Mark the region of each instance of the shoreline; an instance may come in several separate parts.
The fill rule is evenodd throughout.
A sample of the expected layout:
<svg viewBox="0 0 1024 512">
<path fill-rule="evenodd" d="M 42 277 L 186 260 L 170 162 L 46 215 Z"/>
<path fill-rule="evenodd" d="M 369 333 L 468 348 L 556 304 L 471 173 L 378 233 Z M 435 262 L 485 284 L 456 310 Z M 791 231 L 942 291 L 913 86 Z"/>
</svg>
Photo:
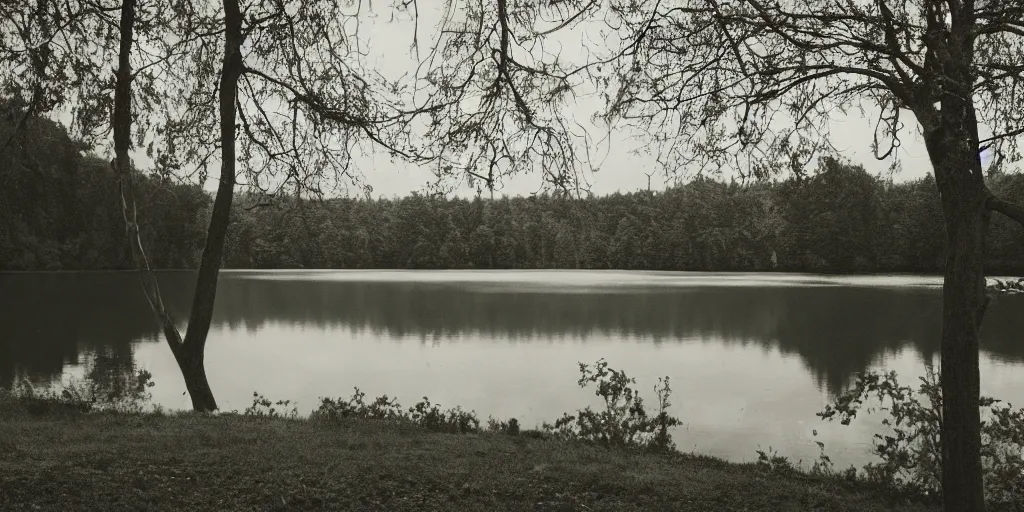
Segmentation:
<svg viewBox="0 0 1024 512">
<path fill-rule="evenodd" d="M 400 422 L 348 418 L 336 421 L 256 417 L 233 414 L 86 413 L 47 412 L 40 415 L 18 414 L 9 402 L 0 409 L 0 510 L 604 510 L 738 510 L 938 511 L 938 504 L 915 501 L 857 482 L 752 464 L 737 464 L 710 457 L 678 453 L 658 454 L 626 449 L 608 449 L 579 442 L 488 432 L 469 434 L 436 433 Z"/>
</svg>

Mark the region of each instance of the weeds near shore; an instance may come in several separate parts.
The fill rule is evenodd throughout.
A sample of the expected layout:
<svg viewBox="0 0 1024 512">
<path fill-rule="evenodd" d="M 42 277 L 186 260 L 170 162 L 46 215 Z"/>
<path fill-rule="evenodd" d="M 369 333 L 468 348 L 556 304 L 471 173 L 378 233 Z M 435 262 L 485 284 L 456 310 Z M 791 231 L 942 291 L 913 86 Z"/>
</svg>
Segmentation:
<svg viewBox="0 0 1024 512">
<path fill-rule="evenodd" d="M 480 431 L 480 422 L 474 411 L 466 411 L 459 407 L 443 410 L 436 404 L 432 404 L 426 397 L 407 410 L 403 410 L 398 401 L 383 394 L 370 403 L 365 402 L 365 393 L 356 387 L 352 396 L 347 400 L 340 398 L 321 398 L 321 405 L 309 415 L 311 420 L 326 421 L 338 421 L 350 418 L 355 419 L 394 421 L 407 422 L 434 432 L 440 432 L 458 434 L 475 433 Z"/>
<path fill-rule="evenodd" d="M 7 391 L 0 390 L 0 398 L 4 398 L 17 400 L 29 415 L 40 416 L 55 413 L 64 413 L 79 414 L 93 412 L 110 411 L 124 413 L 143 413 L 151 399 L 148 389 L 155 385 L 152 379 L 152 374 L 146 370 L 133 368 L 129 371 L 113 373 L 100 378 L 75 379 L 71 378 L 58 387 L 52 385 L 42 386 L 34 384 L 25 377 L 15 381 L 13 388 Z M 155 411 L 163 410 L 157 407 Z"/>
<path fill-rule="evenodd" d="M 253 404 L 244 410 L 243 415 L 254 417 L 272 419 L 294 419 L 298 418 L 298 413 L 297 406 L 292 405 L 292 400 L 280 400 L 273 402 L 257 392 L 253 392 Z M 287 408 L 291 405 L 291 410 Z M 277 410 L 280 406 L 281 410 Z"/>
<path fill-rule="evenodd" d="M 670 429 L 682 422 L 669 414 L 671 389 L 668 377 L 660 378 L 654 388 L 655 408 L 650 412 L 636 387 L 636 380 L 601 359 L 592 365 L 579 363 L 579 387 L 593 389 L 604 405 L 598 408 L 587 407 L 531 430 L 524 429 L 516 418 L 501 420 L 491 417 L 483 423 L 474 411 L 455 407 L 446 409 L 424 397 L 410 408 L 403 408 L 395 398 L 384 395 L 367 402 L 366 394 L 357 387 L 349 398 L 321 398 L 319 406 L 308 415 L 310 421 L 342 422 L 350 419 L 404 423 L 435 432 L 457 434 L 497 433 L 512 436 L 575 440 L 611 448 L 627 448 L 663 452 L 675 452 Z M 885 413 L 883 424 L 888 431 L 876 434 L 875 453 L 882 461 L 837 472 L 820 441 L 821 457 L 806 471 L 771 448 L 758 449 L 755 466 L 769 474 L 787 475 L 797 473 L 883 488 L 903 494 L 934 499 L 941 494 L 941 394 L 937 374 L 930 370 L 916 389 L 899 384 L 895 372 L 861 374 L 853 387 L 816 415 L 826 420 L 848 425 L 862 411 Z M 21 378 L 11 391 L 0 390 L 0 399 L 31 416 L 96 413 L 105 411 L 140 413 L 151 399 L 152 375 L 146 371 L 133 368 L 116 372 L 87 372 L 86 379 L 68 381 L 60 388 L 36 386 Z M 986 499 L 993 507 L 1024 508 L 1024 411 L 990 398 L 983 398 L 982 442 Z M 254 392 L 252 405 L 244 410 L 243 416 L 267 419 L 299 419 L 297 404 L 289 400 L 274 401 Z"/>
<path fill-rule="evenodd" d="M 582 440 L 610 447 L 619 446 L 636 447 L 657 451 L 675 451 L 675 446 L 668 428 L 682 424 L 679 419 L 669 415 L 667 410 L 670 406 L 669 398 L 672 392 L 668 376 L 661 378 L 654 388 L 657 399 L 657 413 L 652 416 L 646 409 L 642 398 L 634 388 L 636 381 L 623 371 L 611 368 L 604 359 L 600 359 L 592 366 L 580 362 L 579 367 L 581 375 L 577 385 L 584 388 L 591 384 L 595 385 L 595 394 L 604 401 L 604 410 L 595 410 L 590 407 L 580 410 L 574 415 L 566 413 L 553 424 L 544 423 L 543 429 L 556 437 Z"/>
<path fill-rule="evenodd" d="M 906 492 L 937 497 L 941 492 L 941 423 L 942 397 L 937 373 L 929 368 L 915 392 L 910 386 L 900 385 L 895 372 L 861 374 L 852 388 L 816 415 L 827 421 L 839 420 L 842 425 L 849 425 L 868 400 L 880 405 L 866 408 L 869 413 L 877 411 L 886 415 L 882 423 L 891 432 L 875 434 L 874 452 L 882 461 L 864 466 L 861 478 L 871 483 Z M 986 500 L 992 504 L 1009 506 L 1015 509 L 1024 509 L 1024 409 L 1013 409 L 1011 404 L 1003 404 L 998 400 L 982 396 L 978 406 L 984 409 L 982 425 L 982 454 Z"/>
<path fill-rule="evenodd" d="M 581 376 L 577 384 L 582 387 L 595 386 L 595 394 L 604 400 L 604 409 L 596 411 L 589 407 L 572 414 L 566 413 L 553 424 L 544 423 L 539 430 L 523 431 L 517 419 L 500 420 L 490 417 L 484 429 L 475 411 L 467 411 L 459 407 L 444 409 L 425 398 L 406 410 L 393 398 L 383 395 L 368 403 L 364 392 L 357 387 L 349 398 L 321 398 L 321 403 L 310 415 L 311 420 L 332 422 L 347 419 L 357 419 L 405 422 L 436 432 L 459 434 L 474 434 L 484 430 L 513 436 L 522 435 L 578 440 L 610 447 L 626 447 L 668 452 L 675 449 L 669 429 L 681 423 L 678 419 L 669 415 L 671 389 L 668 377 L 661 378 L 654 389 L 657 400 L 657 411 L 652 414 L 647 411 L 642 398 L 634 387 L 637 382 L 623 371 L 612 368 L 602 359 L 593 365 L 579 363 Z M 293 418 L 298 414 L 294 409 L 281 411 L 277 408 L 288 408 L 289 401 L 274 402 L 255 392 L 253 405 L 245 410 L 245 415 L 272 418 L 276 417 Z"/>
</svg>

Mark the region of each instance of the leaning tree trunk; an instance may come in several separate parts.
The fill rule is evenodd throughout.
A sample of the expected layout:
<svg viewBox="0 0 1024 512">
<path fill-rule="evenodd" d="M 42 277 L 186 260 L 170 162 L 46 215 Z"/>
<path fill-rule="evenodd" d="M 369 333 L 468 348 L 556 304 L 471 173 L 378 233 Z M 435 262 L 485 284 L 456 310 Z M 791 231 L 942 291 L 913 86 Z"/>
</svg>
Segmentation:
<svg viewBox="0 0 1024 512">
<path fill-rule="evenodd" d="M 942 447 L 942 488 L 944 507 L 947 512 L 981 512 L 985 509 L 981 457 L 980 412 L 979 332 L 987 304 L 983 266 L 986 234 L 990 215 L 986 206 L 988 196 L 977 151 L 976 123 L 973 109 L 968 106 L 955 113 L 948 103 L 943 103 L 943 128 L 935 131 L 926 141 L 940 194 L 947 237 L 946 256 L 944 272 L 940 386 L 942 391 L 941 443 Z"/>
<path fill-rule="evenodd" d="M 234 164 L 234 139 L 236 119 L 234 104 L 238 98 L 239 79 L 242 75 L 242 17 L 238 0 L 224 0 L 224 59 L 220 74 L 220 182 L 217 186 L 217 195 L 213 201 L 213 213 L 210 217 L 210 224 L 196 282 L 196 292 L 188 319 L 188 327 L 184 343 L 185 353 L 179 357 L 175 354 L 189 394 L 193 397 L 193 408 L 197 411 L 213 411 L 217 409 L 217 404 L 206 378 L 204 359 L 207 338 L 213 318 L 213 306 L 217 296 L 217 279 L 220 274 L 220 264 L 224 254 L 224 241 L 231 215 L 231 202 L 234 197 L 234 178 L 236 171 Z"/>
<path fill-rule="evenodd" d="M 241 26 L 242 18 L 237 0 L 224 0 L 225 24 L 224 54 L 219 89 L 219 103 L 221 138 L 221 173 L 196 283 L 188 328 L 182 348 L 183 352 L 175 355 L 192 399 L 194 411 L 211 411 L 217 409 L 217 404 L 206 377 L 204 362 L 205 346 L 211 324 L 217 289 L 217 284 L 230 217 L 236 174 L 236 153 L 235 149 L 237 84 L 243 70 L 241 51 L 242 35 Z"/>
<path fill-rule="evenodd" d="M 205 345 L 211 324 L 219 273 L 235 184 L 235 136 L 237 83 L 243 69 L 240 49 L 242 40 L 241 17 L 237 0 L 224 0 L 225 14 L 225 50 L 219 93 L 221 121 L 222 161 L 221 175 L 196 284 L 187 332 L 183 341 L 173 320 L 164 307 L 157 280 L 150 266 L 139 234 L 130 155 L 131 113 L 131 75 L 130 61 L 137 0 L 123 0 L 121 9 L 119 58 L 115 91 L 113 126 L 116 158 L 113 165 L 119 177 L 122 209 L 134 266 L 139 270 L 143 289 L 178 365 L 195 410 L 203 412 L 215 411 L 218 407 L 207 378 L 204 363 Z"/>
<path fill-rule="evenodd" d="M 131 86 L 132 78 L 130 59 L 134 35 L 136 0 L 123 0 L 119 28 L 120 35 L 118 67 L 116 78 L 113 118 L 112 122 L 116 157 L 112 165 L 118 177 L 122 211 L 133 265 L 139 272 L 143 290 L 160 327 L 180 369 L 195 411 L 214 411 L 217 407 L 206 378 L 201 344 L 186 344 L 182 339 L 173 319 L 165 308 L 157 279 L 149 264 L 139 232 L 132 166 L 130 155 L 131 119 Z"/>
</svg>

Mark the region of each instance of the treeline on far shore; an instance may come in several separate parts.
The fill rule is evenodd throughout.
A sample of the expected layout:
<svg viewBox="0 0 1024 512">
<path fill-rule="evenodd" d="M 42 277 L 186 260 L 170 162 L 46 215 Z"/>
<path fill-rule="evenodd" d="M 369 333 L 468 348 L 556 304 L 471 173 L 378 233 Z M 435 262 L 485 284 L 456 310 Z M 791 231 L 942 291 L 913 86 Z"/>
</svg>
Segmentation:
<svg viewBox="0 0 1024 512">
<path fill-rule="evenodd" d="M 933 177 L 898 183 L 877 178 L 856 166 L 825 159 L 816 172 L 801 180 L 747 184 L 700 179 L 662 191 L 647 191 L 571 200 L 547 195 L 493 199 L 438 198 L 415 194 L 403 198 L 370 200 L 345 198 L 320 200 L 280 197 L 269 206 L 246 209 L 258 200 L 243 193 L 236 201 L 223 264 L 226 268 L 603 269 L 847 272 L 941 272 L 945 240 L 940 201 Z M 89 155 L 55 122 L 31 118 L 25 127 L 24 143 L 0 156 L 0 270 L 125 269 L 130 261 L 115 177 L 108 161 Z M 194 268 L 198 265 L 212 200 L 200 187 L 142 174 L 137 181 L 140 229 L 155 268 Z M 1010 222 L 994 214 L 988 238 L 988 272 L 1020 274 L 1024 269 L 1024 233 Z M 989 188 L 1008 199 L 1024 202 L 1024 174 L 1004 174 L 989 177 Z M 7 140 L 11 124 L 0 123 L 0 139 Z"/>
</svg>

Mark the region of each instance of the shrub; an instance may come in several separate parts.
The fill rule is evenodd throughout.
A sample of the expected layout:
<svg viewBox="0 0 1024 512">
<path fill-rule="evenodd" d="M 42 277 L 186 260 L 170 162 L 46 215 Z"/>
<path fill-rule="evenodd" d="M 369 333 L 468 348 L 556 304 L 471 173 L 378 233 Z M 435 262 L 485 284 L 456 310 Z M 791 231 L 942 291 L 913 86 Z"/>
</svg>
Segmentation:
<svg viewBox="0 0 1024 512">
<path fill-rule="evenodd" d="M 819 476 L 831 478 L 839 478 L 851 482 L 855 482 L 859 481 L 856 467 L 852 465 L 845 470 L 841 471 L 837 471 L 831 459 L 825 452 L 825 444 L 819 441 L 816 441 L 820 451 L 819 457 L 812 465 L 808 473 L 813 476 Z M 817 431 L 813 430 L 813 435 L 817 436 Z"/>
<path fill-rule="evenodd" d="M 507 421 L 500 421 L 492 417 L 488 421 L 488 431 L 497 433 L 501 433 L 515 436 L 519 435 L 521 431 L 517 418 L 512 418 Z"/>
<path fill-rule="evenodd" d="M 298 417 L 297 407 L 293 405 L 290 410 L 286 408 L 293 403 L 289 400 L 281 400 L 273 402 L 257 392 L 253 392 L 253 404 L 244 410 L 243 416 L 250 416 L 262 418 L 277 418 L 294 419 Z M 278 411 L 277 407 L 281 407 L 282 411 Z"/>
<path fill-rule="evenodd" d="M 311 413 L 311 418 L 332 421 L 349 418 L 404 421 L 436 432 L 459 433 L 474 433 L 480 431 L 479 420 L 474 411 L 465 411 L 458 407 L 446 410 L 441 409 L 426 397 L 405 412 L 396 400 L 385 395 L 379 397 L 369 404 L 365 403 L 365 394 L 357 387 L 349 400 L 340 399 L 322 398 L 320 406 Z"/>
<path fill-rule="evenodd" d="M 365 394 L 357 386 L 350 400 L 326 398 L 321 398 L 320 407 L 311 413 L 311 418 L 316 419 L 332 420 L 334 421 L 345 418 L 378 419 L 404 419 L 404 414 L 396 400 L 383 395 L 370 404 L 364 402 Z"/>
<path fill-rule="evenodd" d="M 423 397 L 422 401 L 409 408 L 409 417 L 412 422 L 431 431 L 453 433 L 476 433 L 480 431 L 479 421 L 474 411 L 464 411 L 458 406 L 452 409 L 442 410 L 436 405 L 430 403 L 428 397 Z"/>
<path fill-rule="evenodd" d="M 155 385 L 151 373 L 143 369 L 133 369 L 126 372 L 112 372 L 101 379 L 88 378 L 80 379 L 70 378 L 59 386 L 50 385 L 40 386 L 35 385 L 25 378 L 19 379 L 8 393 L 7 399 L 16 401 L 31 415 L 45 415 L 57 412 L 84 413 L 106 411 L 129 413 L 141 413 L 152 398 L 147 389 Z"/>
<path fill-rule="evenodd" d="M 758 455 L 758 459 L 756 463 L 757 467 L 769 472 L 787 474 L 795 473 L 797 469 L 788 458 L 780 455 L 773 449 L 769 446 L 766 451 L 759 448 L 756 452 Z"/>
<path fill-rule="evenodd" d="M 581 375 L 577 385 L 584 388 L 591 384 L 596 385 L 595 394 L 604 400 L 604 410 L 596 411 L 589 407 L 579 411 L 574 415 L 566 413 L 553 424 L 544 423 L 543 429 L 557 437 L 580 439 L 606 446 L 623 446 L 640 447 L 657 451 L 672 451 L 675 447 L 668 429 L 682 423 L 667 413 L 671 391 L 668 377 L 661 378 L 654 388 L 658 401 L 658 413 L 651 417 L 643 404 L 643 400 L 632 386 L 636 384 L 635 379 L 628 377 L 624 371 L 612 369 L 604 359 L 600 359 L 593 367 L 583 363 L 578 364 Z"/>
<path fill-rule="evenodd" d="M 941 494 L 941 415 L 942 397 L 937 374 L 929 367 L 926 376 L 922 377 L 916 394 L 911 387 L 899 385 L 895 372 L 860 374 L 854 386 L 816 415 L 830 421 L 838 418 L 841 424 L 849 425 L 867 400 L 874 399 L 880 404 L 877 409 L 887 414 L 883 422 L 890 432 L 875 435 L 876 443 L 874 450 L 882 462 L 868 464 L 863 469 L 865 479 L 888 487 L 919 494 L 936 496 Z M 986 499 L 989 503 L 1024 508 L 1024 409 L 1014 410 L 1011 404 L 1002 405 L 998 400 L 982 396 L 979 406 L 988 411 L 983 411 L 982 432 L 982 453 Z M 873 412 L 877 407 L 869 407 L 867 412 Z"/>
<path fill-rule="evenodd" d="M 365 394 L 357 386 L 351 398 L 347 400 L 339 398 L 335 399 L 322 397 L 320 406 L 310 414 L 311 419 L 318 419 L 332 421 L 348 418 L 372 419 L 379 420 L 394 419 L 401 420 L 406 419 L 402 409 L 395 399 L 390 398 L 386 395 L 382 395 L 369 404 L 365 403 Z"/>
</svg>

